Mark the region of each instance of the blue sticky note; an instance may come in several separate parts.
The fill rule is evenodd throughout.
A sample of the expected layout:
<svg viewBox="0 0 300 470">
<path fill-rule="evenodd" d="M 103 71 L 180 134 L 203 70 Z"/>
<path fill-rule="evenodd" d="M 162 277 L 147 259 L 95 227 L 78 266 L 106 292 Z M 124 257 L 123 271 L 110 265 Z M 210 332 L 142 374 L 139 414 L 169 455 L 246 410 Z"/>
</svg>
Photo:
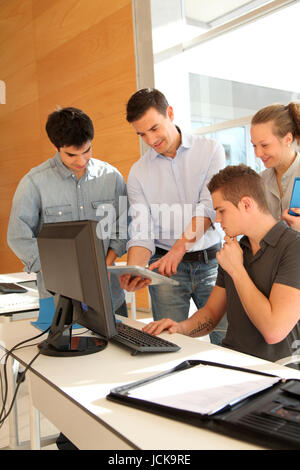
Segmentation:
<svg viewBox="0 0 300 470">
<path fill-rule="evenodd" d="M 38 320 L 30 323 L 33 325 L 42 331 L 44 331 L 50 327 L 54 316 L 55 310 L 54 297 L 50 297 L 48 298 L 40 299 L 39 302 L 39 313 Z M 72 329 L 82 328 L 83 327 L 77 324 L 72 325 Z"/>
</svg>

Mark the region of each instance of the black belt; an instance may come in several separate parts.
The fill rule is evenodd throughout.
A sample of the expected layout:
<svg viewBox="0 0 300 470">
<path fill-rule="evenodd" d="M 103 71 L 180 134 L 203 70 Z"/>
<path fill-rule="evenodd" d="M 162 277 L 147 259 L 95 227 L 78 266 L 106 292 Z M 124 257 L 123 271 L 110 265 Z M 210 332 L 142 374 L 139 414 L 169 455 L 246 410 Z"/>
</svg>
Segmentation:
<svg viewBox="0 0 300 470">
<path fill-rule="evenodd" d="M 208 260 L 216 258 L 216 253 L 220 250 L 221 246 L 221 244 L 217 244 L 207 249 L 198 251 L 190 252 L 185 253 L 181 261 L 184 262 L 194 262 L 192 261 L 204 262 L 207 264 Z M 164 256 L 169 252 L 159 247 L 156 247 L 156 249 L 155 254 Z"/>
</svg>

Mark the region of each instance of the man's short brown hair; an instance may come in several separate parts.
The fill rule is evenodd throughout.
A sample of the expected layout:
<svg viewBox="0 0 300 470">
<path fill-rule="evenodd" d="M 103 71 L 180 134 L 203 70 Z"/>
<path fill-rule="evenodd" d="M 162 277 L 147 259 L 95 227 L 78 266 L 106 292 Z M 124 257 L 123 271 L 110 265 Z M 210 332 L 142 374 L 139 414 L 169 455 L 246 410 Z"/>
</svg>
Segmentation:
<svg viewBox="0 0 300 470">
<path fill-rule="evenodd" d="M 131 123 L 140 119 L 150 108 L 154 108 L 161 114 L 165 116 L 167 115 L 167 109 L 169 105 L 167 100 L 163 93 L 156 89 L 150 88 L 139 89 L 134 95 L 132 95 L 127 104 L 126 113 L 127 122 Z"/>
<path fill-rule="evenodd" d="M 215 175 L 212 178 L 208 184 L 208 188 L 211 194 L 219 190 L 220 190 L 225 200 L 227 200 L 237 207 L 240 201 L 243 197 L 247 196 L 255 200 L 258 206 L 262 212 L 268 213 L 270 212 L 266 201 L 264 190 L 264 184 L 262 179 L 258 173 L 257 173 L 251 168 L 243 164 L 228 166 L 221 170 Z"/>
</svg>

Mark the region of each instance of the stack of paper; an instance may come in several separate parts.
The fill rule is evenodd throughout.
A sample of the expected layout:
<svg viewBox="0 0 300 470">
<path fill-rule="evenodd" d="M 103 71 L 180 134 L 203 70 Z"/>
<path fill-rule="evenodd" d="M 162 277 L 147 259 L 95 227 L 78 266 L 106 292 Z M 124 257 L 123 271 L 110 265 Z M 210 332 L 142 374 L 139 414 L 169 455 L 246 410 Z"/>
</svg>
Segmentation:
<svg viewBox="0 0 300 470">
<path fill-rule="evenodd" d="M 235 370 L 204 365 L 199 365 L 188 369 L 179 373 L 174 373 L 159 380 L 148 383 L 129 391 L 128 396 L 149 401 L 158 404 L 182 410 L 211 415 L 224 408 L 232 405 L 260 391 L 267 389 L 280 380 L 278 377 L 271 377 L 244 372 Z"/>
</svg>

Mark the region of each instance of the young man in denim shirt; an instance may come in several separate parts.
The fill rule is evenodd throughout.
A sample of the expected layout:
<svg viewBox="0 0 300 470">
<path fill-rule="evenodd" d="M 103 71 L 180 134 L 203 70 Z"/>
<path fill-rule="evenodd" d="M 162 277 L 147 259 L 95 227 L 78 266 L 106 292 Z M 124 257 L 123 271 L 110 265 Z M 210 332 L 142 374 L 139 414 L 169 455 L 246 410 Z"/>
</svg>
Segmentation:
<svg viewBox="0 0 300 470">
<path fill-rule="evenodd" d="M 117 257 L 122 256 L 126 250 L 127 226 L 127 199 L 126 186 L 123 178 L 116 168 L 105 162 L 92 158 L 92 142 L 94 135 L 93 121 L 82 111 L 75 108 L 63 108 L 49 115 L 46 125 L 46 130 L 49 138 L 57 150 L 56 155 L 38 166 L 33 168 L 21 180 L 14 195 L 7 236 L 9 246 L 22 261 L 27 272 L 36 272 L 40 299 L 50 297 L 44 286 L 42 275 L 37 243 L 37 237 L 44 223 L 48 223 L 78 220 L 93 220 L 107 222 L 102 226 L 107 230 L 103 239 L 107 265 L 111 265 Z M 111 276 L 112 299 L 115 312 L 127 317 L 127 312 L 124 293 L 120 286 L 117 276 Z"/>
</svg>

